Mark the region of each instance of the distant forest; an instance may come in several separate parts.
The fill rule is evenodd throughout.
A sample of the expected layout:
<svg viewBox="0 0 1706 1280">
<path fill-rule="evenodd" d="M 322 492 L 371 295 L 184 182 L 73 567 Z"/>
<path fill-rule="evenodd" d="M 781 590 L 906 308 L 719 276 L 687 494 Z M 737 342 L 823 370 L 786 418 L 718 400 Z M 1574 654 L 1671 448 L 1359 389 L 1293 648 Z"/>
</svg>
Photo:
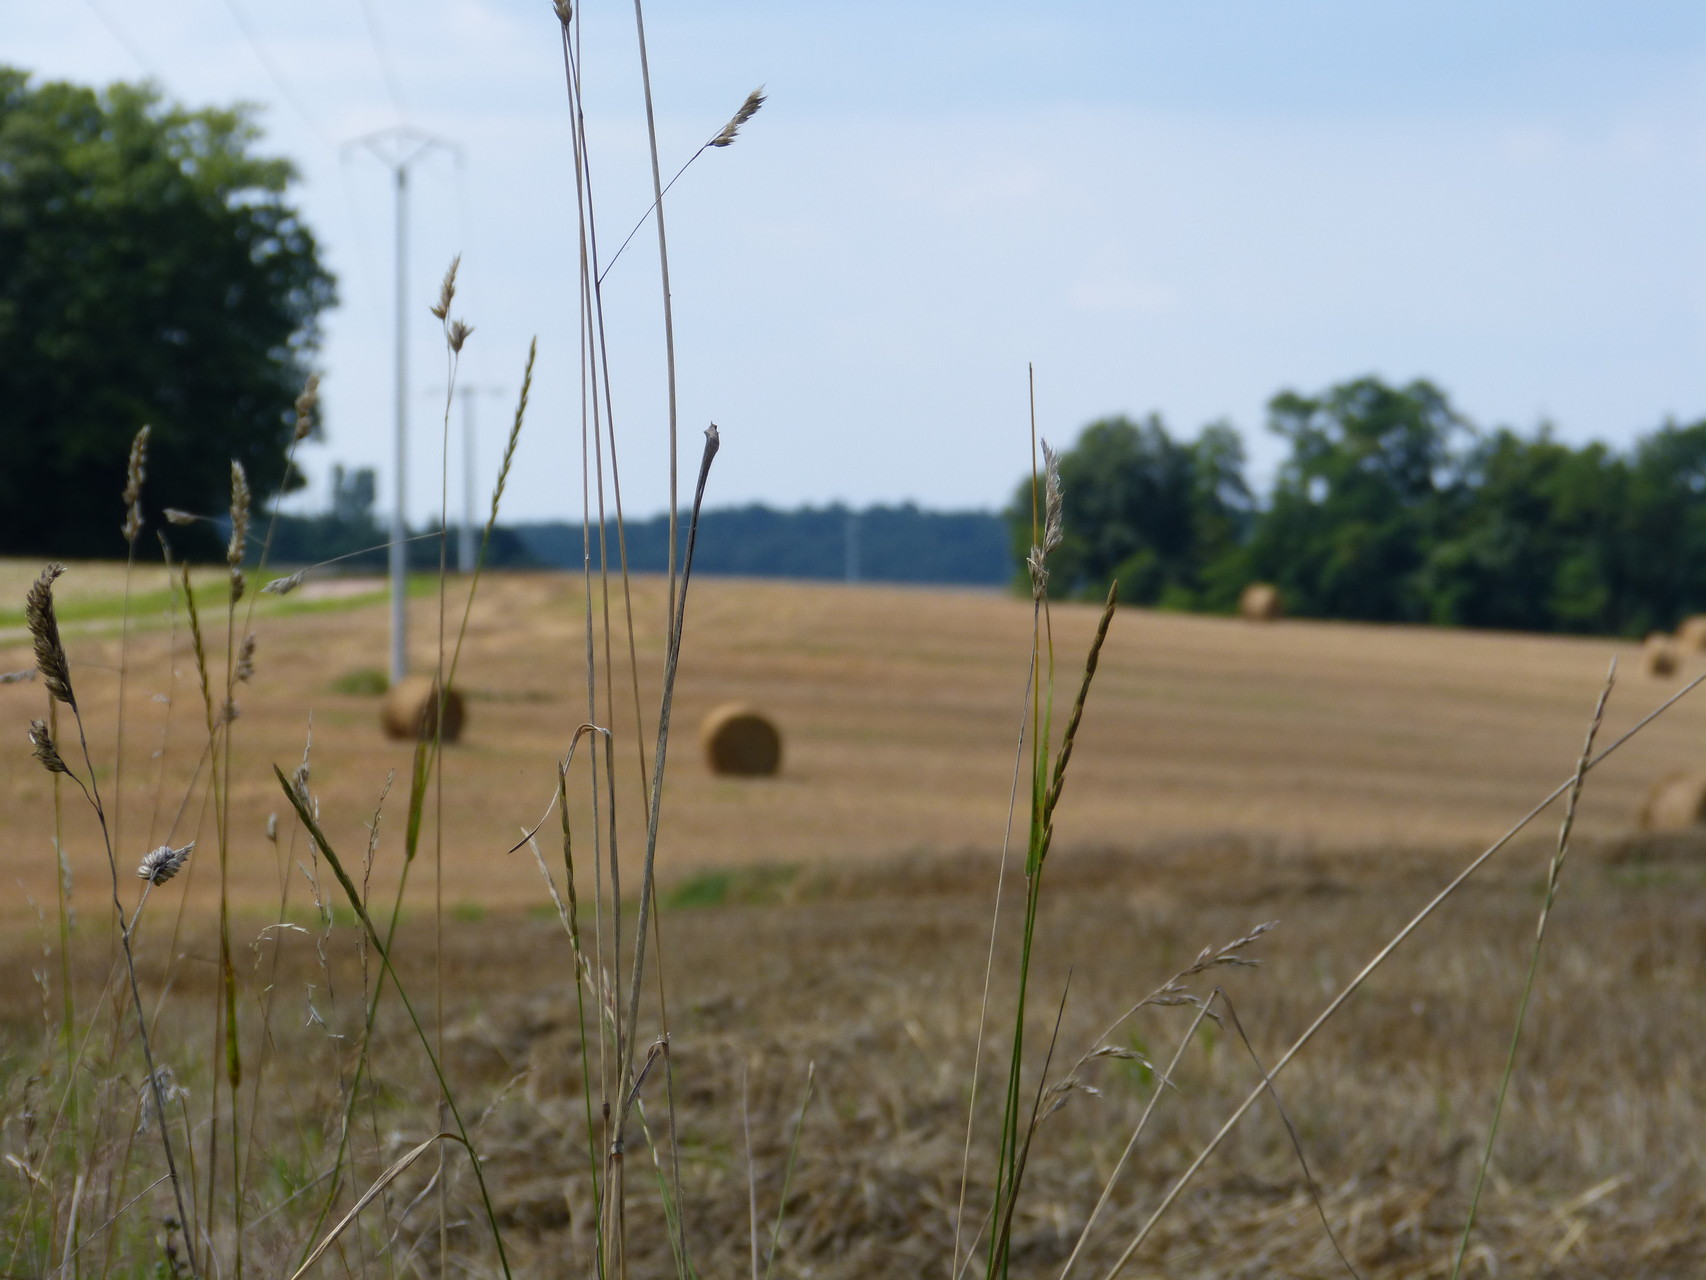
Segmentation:
<svg viewBox="0 0 1706 1280">
<path fill-rule="evenodd" d="M 1230 612 L 1250 581 L 1272 582 L 1291 616 L 1629 636 L 1667 629 L 1706 608 L 1706 422 L 1661 424 L 1623 448 L 1561 442 L 1544 426 L 1529 434 L 1476 427 L 1426 380 L 1397 387 L 1364 377 L 1310 396 L 1282 391 L 1268 405 L 1268 428 L 1289 446 L 1269 491 L 1258 495 L 1248 483 L 1242 438 L 1228 424 L 1212 422 L 1193 438 L 1172 434 L 1159 417 L 1103 419 L 1087 426 L 1057 458 L 1063 496 L 1063 539 L 1049 558 L 1050 589 L 1055 598 L 1099 600 L 1116 578 L 1125 603 L 1188 611 Z M 911 505 L 783 511 L 759 505 L 707 511 L 701 519 L 694 571 L 706 574 L 1019 587 L 1032 538 L 1032 480 L 1024 479 L 1003 512 L 928 512 Z M 275 564 L 312 564 L 382 543 L 371 471 L 336 471 L 330 511 L 281 521 L 271 552 Z M 559 522 L 499 527 L 486 559 L 494 567 L 575 568 L 582 563 L 581 525 Z M 662 572 L 667 564 L 667 522 L 661 515 L 626 526 L 628 565 L 637 572 Z M 437 540 L 413 543 L 411 565 L 437 566 Z M 383 569 L 384 553 L 376 548 L 345 562 L 352 568 Z"/>
<path fill-rule="evenodd" d="M 760 505 L 710 510 L 700 516 L 693 571 L 706 574 L 909 583 L 1004 585 L 1012 581 L 1013 567 L 1006 521 L 994 512 L 928 512 L 909 504 L 855 510 L 840 506 L 783 511 Z M 578 568 L 584 551 L 580 524 L 555 523 L 510 525 L 510 530 L 535 564 Z M 627 563 L 633 571 L 664 572 L 668 563 L 668 517 L 659 516 L 626 524 Z"/>
<path fill-rule="evenodd" d="M 709 510 L 701 514 L 694 560 L 696 574 L 906 583 L 1004 586 L 1013 579 L 1008 523 L 994 512 L 928 512 L 909 504 L 855 510 L 840 506 L 783 511 L 760 505 Z M 269 557 L 278 565 L 314 564 L 340 557 L 343 569 L 383 572 L 385 531 L 375 516 L 374 473 L 334 468 L 332 507 L 320 515 L 280 517 Z M 497 527 L 485 563 L 494 568 L 580 568 L 584 541 L 580 523 L 540 522 Z M 664 572 L 668 562 L 668 517 L 662 515 L 626 523 L 627 565 L 634 572 Z M 409 562 L 414 569 L 437 568 L 438 540 L 429 536 L 410 544 Z M 609 550 L 613 565 L 618 552 L 613 535 Z M 455 536 L 449 556 L 455 566 Z M 597 564 L 596 531 L 592 554 Z"/>
</svg>

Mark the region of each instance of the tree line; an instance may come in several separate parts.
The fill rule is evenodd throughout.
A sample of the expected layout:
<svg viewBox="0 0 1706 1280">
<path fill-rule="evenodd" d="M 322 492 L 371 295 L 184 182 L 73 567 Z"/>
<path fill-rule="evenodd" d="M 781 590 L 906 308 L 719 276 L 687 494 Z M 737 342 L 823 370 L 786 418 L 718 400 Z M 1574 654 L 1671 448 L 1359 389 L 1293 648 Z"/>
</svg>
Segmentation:
<svg viewBox="0 0 1706 1280">
<path fill-rule="evenodd" d="M 1051 585 L 1067 597 L 1100 599 L 1114 578 L 1127 602 L 1185 610 L 1230 611 L 1249 581 L 1277 585 L 1287 611 L 1297 616 L 1562 632 L 1634 635 L 1670 627 L 1690 612 L 1706 611 L 1706 422 L 1663 425 L 1620 451 L 1598 442 L 1572 447 L 1543 426 L 1527 436 L 1507 428 L 1479 430 L 1425 379 L 1396 388 L 1370 376 L 1336 385 L 1315 396 L 1283 391 L 1268 403 L 1267 426 L 1289 446 L 1270 493 L 1259 501 L 1246 479 L 1243 444 L 1229 425 L 1211 423 L 1192 440 L 1172 436 L 1158 416 L 1097 420 L 1059 457 L 1065 538 L 1052 560 Z M 1032 542 L 1032 484 L 1026 480 L 1007 511 L 1013 551 L 1021 563 Z"/>
</svg>

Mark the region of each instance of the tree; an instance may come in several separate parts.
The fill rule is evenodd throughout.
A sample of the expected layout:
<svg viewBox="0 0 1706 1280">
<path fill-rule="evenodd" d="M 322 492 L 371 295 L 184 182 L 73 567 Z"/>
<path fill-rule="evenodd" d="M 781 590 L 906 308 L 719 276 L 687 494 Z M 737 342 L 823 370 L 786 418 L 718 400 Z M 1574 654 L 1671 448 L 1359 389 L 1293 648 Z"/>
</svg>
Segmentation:
<svg viewBox="0 0 1706 1280">
<path fill-rule="evenodd" d="M 1238 553 L 1253 507 L 1242 473 L 1244 454 L 1236 432 L 1221 423 L 1206 427 L 1195 442 L 1175 441 L 1157 415 L 1138 422 L 1120 416 L 1092 422 L 1059 461 L 1063 498 L 1063 541 L 1050 559 L 1051 585 L 1058 596 L 1101 599 L 1111 581 L 1118 579 L 1122 600 L 1184 608 L 1223 603 L 1216 558 Z M 1008 512 L 1013 543 L 1021 562 L 1031 543 L 1031 485 L 1023 482 Z"/>
<path fill-rule="evenodd" d="M 1429 612 L 1416 578 L 1457 493 L 1455 440 L 1469 429 L 1441 391 L 1421 379 L 1399 389 L 1368 376 L 1332 387 L 1315 398 L 1284 391 L 1269 403 L 1269 428 L 1287 440 L 1292 449 L 1278 476 L 1271 502 L 1256 526 L 1249 553 L 1252 573 L 1279 584 L 1289 609 L 1304 615 L 1383 621 L 1425 621 Z"/>
<path fill-rule="evenodd" d="M 297 175 L 289 161 L 254 154 L 260 134 L 248 108 L 189 110 L 165 102 L 153 87 L 116 84 L 100 92 L 61 82 L 32 86 L 26 72 L 0 67 L 0 449 L 0 552 L 98 556 L 117 551 L 129 440 L 144 423 L 152 426 L 144 504 L 150 518 L 166 505 L 207 512 L 224 506 L 232 459 L 243 463 L 257 501 L 302 483 L 286 461 L 296 398 L 319 338 L 318 317 L 334 300 L 334 280 L 318 262 L 316 240 L 284 197 Z"/>
</svg>

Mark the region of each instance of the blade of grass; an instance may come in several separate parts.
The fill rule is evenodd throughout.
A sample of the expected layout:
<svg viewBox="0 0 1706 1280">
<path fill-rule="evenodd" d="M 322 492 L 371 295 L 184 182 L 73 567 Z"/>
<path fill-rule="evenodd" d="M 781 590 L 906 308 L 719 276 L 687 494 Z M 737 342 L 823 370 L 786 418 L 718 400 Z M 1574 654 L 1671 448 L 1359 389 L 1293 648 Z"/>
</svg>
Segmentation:
<svg viewBox="0 0 1706 1280">
<path fill-rule="evenodd" d="M 1556 852 L 1549 865 L 1547 884 L 1505 1063 L 1470 1204 L 1452 1266 L 1451 1280 L 1459 1280 L 1491 1163 L 1500 1124 L 1535 983 L 1549 919 L 1555 901 L 1589 761 L 1609 697 L 1615 683 L 1617 663 L 1614 657 L 1594 710 L 1570 788 L 1558 837 Z"/>
</svg>

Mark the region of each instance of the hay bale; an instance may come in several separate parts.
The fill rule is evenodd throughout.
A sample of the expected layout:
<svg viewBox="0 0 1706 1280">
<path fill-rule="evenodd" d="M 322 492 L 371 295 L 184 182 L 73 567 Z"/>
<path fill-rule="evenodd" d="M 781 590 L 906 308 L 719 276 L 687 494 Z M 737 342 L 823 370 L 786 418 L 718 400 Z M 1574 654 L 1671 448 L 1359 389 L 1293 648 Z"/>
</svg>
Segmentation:
<svg viewBox="0 0 1706 1280">
<path fill-rule="evenodd" d="M 381 723 L 387 737 L 412 741 L 431 738 L 434 734 L 438 703 L 437 683 L 433 676 L 413 675 L 404 678 L 387 691 L 382 705 Z M 445 690 L 442 740 L 447 743 L 458 741 L 464 719 L 463 698 L 454 688 Z"/>
<path fill-rule="evenodd" d="M 1639 826 L 1642 831 L 1653 832 L 1684 831 L 1706 823 L 1706 774 L 1692 773 L 1676 773 L 1663 778 L 1650 789 L 1639 813 Z"/>
<path fill-rule="evenodd" d="M 777 727 L 756 709 L 744 704 L 727 704 L 712 711 L 701 725 L 700 739 L 708 767 L 717 775 L 754 777 L 775 775 L 779 770 L 781 758 L 781 739 Z"/>
<path fill-rule="evenodd" d="M 1677 644 L 1670 636 L 1663 633 L 1652 633 L 1645 639 L 1642 655 L 1642 668 L 1647 675 L 1658 678 L 1670 677 L 1676 673 L 1679 657 Z"/>
<path fill-rule="evenodd" d="M 1684 620 L 1676 632 L 1676 641 L 1679 648 L 1685 653 L 1706 652 L 1706 615 L 1693 615 Z"/>
<path fill-rule="evenodd" d="M 1249 621 L 1272 621 L 1283 617 L 1283 607 L 1279 591 L 1273 584 L 1260 582 L 1247 584 L 1241 594 L 1239 604 L 1240 616 Z"/>
</svg>

